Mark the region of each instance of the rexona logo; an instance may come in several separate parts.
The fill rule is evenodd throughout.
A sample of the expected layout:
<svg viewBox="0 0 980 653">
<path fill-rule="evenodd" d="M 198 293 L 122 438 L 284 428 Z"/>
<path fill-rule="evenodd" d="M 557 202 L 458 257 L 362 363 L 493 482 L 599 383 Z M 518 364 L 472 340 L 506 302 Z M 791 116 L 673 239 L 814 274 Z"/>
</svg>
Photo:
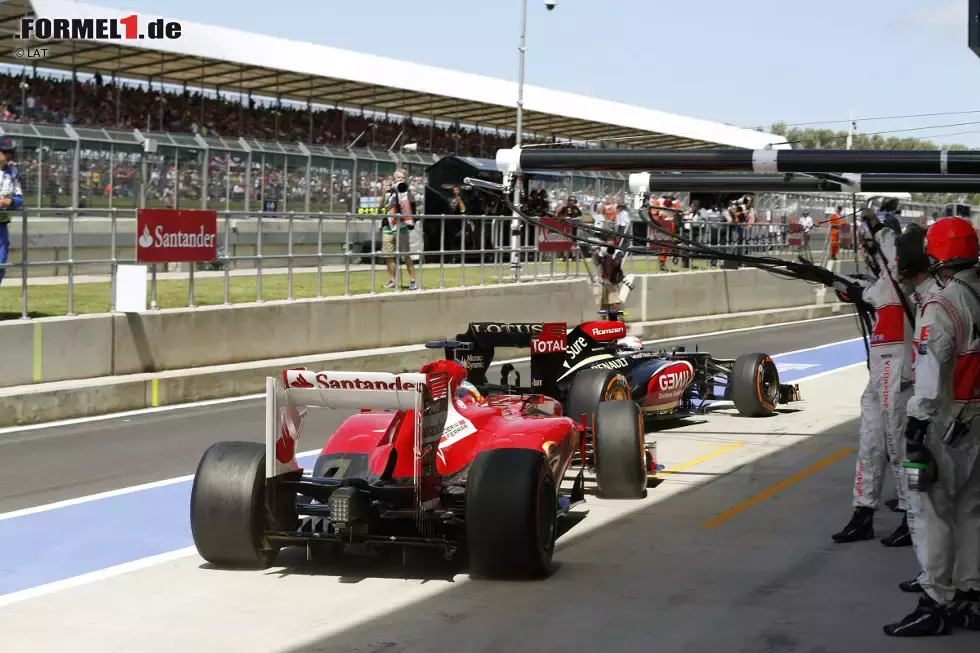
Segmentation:
<svg viewBox="0 0 980 653">
<path fill-rule="evenodd" d="M 137 263 L 206 262 L 215 260 L 217 256 L 217 211 L 159 209 L 139 209 L 137 216 Z"/>
<path fill-rule="evenodd" d="M 567 348 L 567 355 L 572 359 L 577 358 L 584 350 L 589 345 L 585 338 L 580 336 L 573 344 Z"/>
</svg>

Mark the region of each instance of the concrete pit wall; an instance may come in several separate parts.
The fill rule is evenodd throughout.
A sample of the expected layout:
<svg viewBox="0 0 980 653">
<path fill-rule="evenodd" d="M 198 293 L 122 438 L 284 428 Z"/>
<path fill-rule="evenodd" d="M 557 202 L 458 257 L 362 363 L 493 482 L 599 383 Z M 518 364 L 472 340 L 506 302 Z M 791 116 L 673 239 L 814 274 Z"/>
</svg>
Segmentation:
<svg viewBox="0 0 980 653">
<path fill-rule="evenodd" d="M 118 375 L 134 374 L 414 344 L 456 336 L 472 321 L 524 322 L 561 321 L 573 324 L 596 318 L 597 300 L 587 279 L 577 279 L 391 294 L 240 304 L 227 306 L 171 309 L 134 314 L 113 314 L 0 322 L 0 387 Z M 630 321 L 651 321 L 813 305 L 821 302 L 813 287 L 800 281 L 784 280 L 758 270 L 716 271 L 637 276 L 626 302 Z"/>
</svg>

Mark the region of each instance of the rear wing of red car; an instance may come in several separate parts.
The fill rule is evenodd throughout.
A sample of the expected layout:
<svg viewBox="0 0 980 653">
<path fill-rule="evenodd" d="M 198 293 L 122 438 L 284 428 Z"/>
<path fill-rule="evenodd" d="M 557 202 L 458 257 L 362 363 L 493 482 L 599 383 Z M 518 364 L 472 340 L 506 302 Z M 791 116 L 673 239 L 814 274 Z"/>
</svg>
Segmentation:
<svg viewBox="0 0 980 653">
<path fill-rule="evenodd" d="M 448 416 L 449 380 L 446 372 L 393 374 L 389 373 L 293 369 L 284 371 L 277 377 L 268 377 L 266 385 L 266 477 L 270 479 L 286 474 L 303 473 L 295 458 L 308 407 L 339 409 L 373 409 L 415 412 L 415 456 L 421 456 L 421 475 L 417 482 L 420 492 L 420 504 L 424 507 L 433 497 L 438 498 L 439 479 L 435 469 L 435 458 Z"/>
</svg>

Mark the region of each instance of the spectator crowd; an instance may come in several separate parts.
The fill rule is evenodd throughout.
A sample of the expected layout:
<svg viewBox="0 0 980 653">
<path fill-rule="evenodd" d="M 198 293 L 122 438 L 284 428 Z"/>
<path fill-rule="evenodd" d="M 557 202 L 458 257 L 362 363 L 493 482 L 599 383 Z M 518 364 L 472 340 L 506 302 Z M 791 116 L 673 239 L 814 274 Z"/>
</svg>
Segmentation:
<svg viewBox="0 0 980 653">
<path fill-rule="evenodd" d="M 442 155 L 493 156 L 497 149 L 513 146 L 513 136 L 459 125 L 419 123 L 408 118 L 373 115 L 335 108 L 314 110 L 311 117 L 308 107 L 291 103 L 258 102 L 249 95 L 246 106 L 235 97 L 205 95 L 193 90 L 176 91 L 123 82 L 119 87 L 97 75 L 88 81 L 76 81 L 73 99 L 71 80 L 49 76 L 25 76 L 26 89 L 21 88 L 22 76 L 8 71 L 0 75 L 0 120 L 15 120 L 46 124 L 69 123 L 80 126 L 114 127 L 159 132 L 198 134 L 203 136 L 242 137 L 268 141 L 298 141 L 329 146 L 348 146 L 357 139 L 356 146 L 382 150 L 415 142 L 419 150 Z"/>
</svg>

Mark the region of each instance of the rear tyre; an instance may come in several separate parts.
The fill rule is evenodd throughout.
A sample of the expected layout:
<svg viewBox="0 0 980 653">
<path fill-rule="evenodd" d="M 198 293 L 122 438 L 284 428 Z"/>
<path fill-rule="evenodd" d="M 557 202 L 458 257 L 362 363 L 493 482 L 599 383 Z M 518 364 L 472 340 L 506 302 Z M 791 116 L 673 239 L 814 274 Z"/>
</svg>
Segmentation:
<svg viewBox="0 0 980 653">
<path fill-rule="evenodd" d="M 470 569 L 474 575 L 490 578 L 539 578 L 550 574 L 557 531 L 557 483 L 543 453 L 528 449 L 492 449 L 480 453 L 475 459 L 469 473 L 466 502 L 466 536 Z"/>
<path fill-rule="evenodd" d="M 194 479 L 191 497 L 190 518 L 193 539 L 199 554 L 207 561 L 222 567 L 245 568 L 268 568 L 278 555 L 278 549 L 263 549 L 260 542 L 261 533 L 273 523 L 265 504 L 265 448 L 263 444 L 247 442 L 219 442 L 208 448 L 200 461 Z"/>
<path fill-rule="evenodd" d="M 595 469 L 599 497 L 614 499 L 641 499 L 647 496 L 646 455 L 644 449 L 644 434 L 642 414 L 633 400 L 603 401 L 599 406 L 595 417 L 594 446 Z"/>
<path fill-rule="evenodd" d="M 577 423 L 581 422 L 582 414 L 586 414 L 586 425 L 592 427 L 595 414 L 601 402 L 632 399 L 631 389 L 627 380 L 623 375 L 611 370 L 601 369 L 587 369 L 576 374 L 569 389 L 566 415 Z"/>
<path fill-rule="evenodd" d="M 732 386 L 732 398 L 736 408 L 740 414 L 751 417 L 762 417 L 774 414 L 779 397 L 779 377 L 777 368 L 771 357 L 763 353 L 754 353 L 739 356 L 734 364 L 730 379 Z"/>
</svg>

